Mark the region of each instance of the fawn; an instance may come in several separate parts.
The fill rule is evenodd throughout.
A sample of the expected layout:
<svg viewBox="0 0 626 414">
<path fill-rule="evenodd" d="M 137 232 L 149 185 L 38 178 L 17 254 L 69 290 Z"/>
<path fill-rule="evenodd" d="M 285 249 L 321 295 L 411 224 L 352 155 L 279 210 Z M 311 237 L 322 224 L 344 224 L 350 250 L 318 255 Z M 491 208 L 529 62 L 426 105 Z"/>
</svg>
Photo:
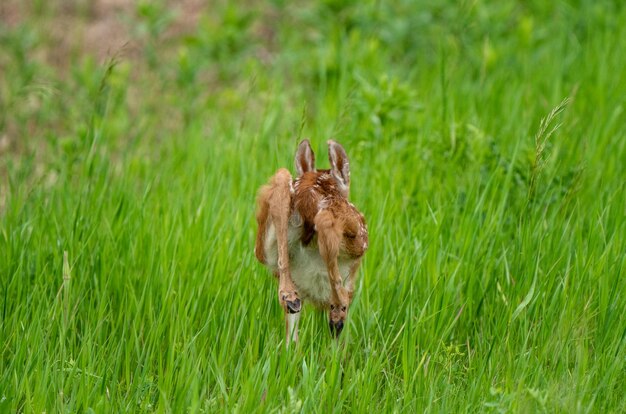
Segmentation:
<svg viewBox="0 0 626 414">
<path fill-rule="evenodd" d="M 337 337 L 343 328 L 349 305 L 352 301 L 357 273 L 362 257 L 368 247 L 368 235 L 364 217 L 348 199 L 350 182 L 349 162 L 344 147 L 332 140 L 328 140 L 330 170 L 319 170 L 315 169 L 315 156 L 308 140 L 303 140 L 299 145 L 295 158 L 297 177 L 295 181 L 287 169 L 281 168 L 258 192 L 256 217 L 258 225 L 255 249 L 256 258 L 272 271 L 278 279 L 278 297 L 286 317 L 286 344 L 298 340 L 298 322 L 303 300 L 309 300 L 318 306 L 329 310 L 329 323 L 331 332 Z"/>
</svg>

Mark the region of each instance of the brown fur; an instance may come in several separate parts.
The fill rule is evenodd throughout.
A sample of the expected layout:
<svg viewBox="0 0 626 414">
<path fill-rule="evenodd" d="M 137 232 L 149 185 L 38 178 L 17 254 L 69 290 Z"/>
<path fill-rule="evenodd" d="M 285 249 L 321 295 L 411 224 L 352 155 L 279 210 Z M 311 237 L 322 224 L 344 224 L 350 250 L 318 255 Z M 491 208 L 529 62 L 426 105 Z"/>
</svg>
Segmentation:
<svg viewBox="0 0 626 414">
<path fill-rule="evenodd" d="M 331 328 L 335 327 L 337 333 L 341 331 L 348 307 L 352 300 L 356 277 L 361 260 L 368 246 L 368 235 L 363 215 L 348 201 L 350 180 L 348 158 L 342 146 L 333 141 L 329 141 L 329 157 L 331 170 L 315 170 L 315 157 L 308 140 L 300 142 L 295 159 L 299 175 L 294 181 L 287 169 L 280 169 L 259 192 L 257 203 L 257 216 L 258 230 L 254 254 L 260 262 L 271 267 L 266 258 L 265 242 L 270 226 L 275 233 L 277 251 L 277 265 L 272 269 L 279 277 L 279 300 L 286 313 L 298 313 L 301 305 L 298 287 L 293 283 L 289 261 L 291 249 L 316 248 L 326 268 L 331 293 L 328 303 L 321 304 L 329 307 Z M 300 231 L 299 242 L 302 247 L 289 244 L 288 235 L 290 226 Z M 349 263 L 348 276 L 342 275 L 339 262 Z"/>
</svg>

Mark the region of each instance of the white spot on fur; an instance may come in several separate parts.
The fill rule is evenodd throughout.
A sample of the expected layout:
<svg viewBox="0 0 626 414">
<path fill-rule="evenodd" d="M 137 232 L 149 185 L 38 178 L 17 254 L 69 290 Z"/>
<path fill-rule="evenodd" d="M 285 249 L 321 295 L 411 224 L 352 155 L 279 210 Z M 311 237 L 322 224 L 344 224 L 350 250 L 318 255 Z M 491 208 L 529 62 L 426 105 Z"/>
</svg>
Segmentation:
<svg viewBox="0 0 626 414">
<path fill-rule="evenodd" d="M 327 208 L 329 204 L 329 200 L 328 197 L 323 197 L 318 203 L 318 210 L 322 210 Z"/>
</svg>

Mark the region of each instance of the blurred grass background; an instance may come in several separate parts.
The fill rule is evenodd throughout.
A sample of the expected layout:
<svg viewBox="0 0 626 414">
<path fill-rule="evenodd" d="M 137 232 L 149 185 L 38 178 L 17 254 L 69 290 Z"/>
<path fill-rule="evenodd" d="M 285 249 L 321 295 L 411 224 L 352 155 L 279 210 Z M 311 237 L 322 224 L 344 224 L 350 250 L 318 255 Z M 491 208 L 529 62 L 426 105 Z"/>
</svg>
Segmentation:
<svg viewBox="0 0 626 414">
<path fill-rule="evenodd" d="M 404 1 L 238 2 L 97 0 L 33 1 L 4 0 L 0 5 L 0 397 L 2 412 L 312 412 L 371 411 L 626 412 L 624 250 L 626 205 L 625 184 L 626 11 L 620 1 Z M 353 200 L 369 219 L 370 243 L 346 331 L 339 342 L 331 341 L 325 315 L 305 306 L 299 347 L 284 351 L 282 313 L 277 302 L 275 280 L 253 258 L 255 190 L 279 167 L 291 167 L 297 141 L 309 136 L 323 168 L 326 140 L 331 137 L 343 143 L 351 159 Z"/>
</svg>

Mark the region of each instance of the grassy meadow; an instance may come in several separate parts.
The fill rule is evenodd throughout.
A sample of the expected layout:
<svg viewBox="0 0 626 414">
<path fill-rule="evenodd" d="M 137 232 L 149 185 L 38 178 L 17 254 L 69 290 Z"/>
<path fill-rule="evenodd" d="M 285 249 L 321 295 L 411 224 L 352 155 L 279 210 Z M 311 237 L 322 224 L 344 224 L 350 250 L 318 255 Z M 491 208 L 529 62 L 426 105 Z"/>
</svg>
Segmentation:
<svg viewBox="0 0 626 414">
<path fill-rule="evenodd" d="M 605 413 L 626 411 L 626 7 L 619 1 L 303 1 L 237 2 L 96 0 L 5 1 L 0 9 L 0 412 L 277 412 L 523 412 Z M 328 166 L 326 139 L 342 142 L 351 160 L 352 200 L 367 217 L 370 241 L 346 327 L 339 341 L 331 339 L 326 315 L 306 304 L 300 324 L 300 344 L 285 350 L 283 314 L 278 302 L 276 280 L 253 258 L 255 191 L 281 166 L 292 170 L 297 142 L 310 137 L 320 168 Z"/>
</svg>

